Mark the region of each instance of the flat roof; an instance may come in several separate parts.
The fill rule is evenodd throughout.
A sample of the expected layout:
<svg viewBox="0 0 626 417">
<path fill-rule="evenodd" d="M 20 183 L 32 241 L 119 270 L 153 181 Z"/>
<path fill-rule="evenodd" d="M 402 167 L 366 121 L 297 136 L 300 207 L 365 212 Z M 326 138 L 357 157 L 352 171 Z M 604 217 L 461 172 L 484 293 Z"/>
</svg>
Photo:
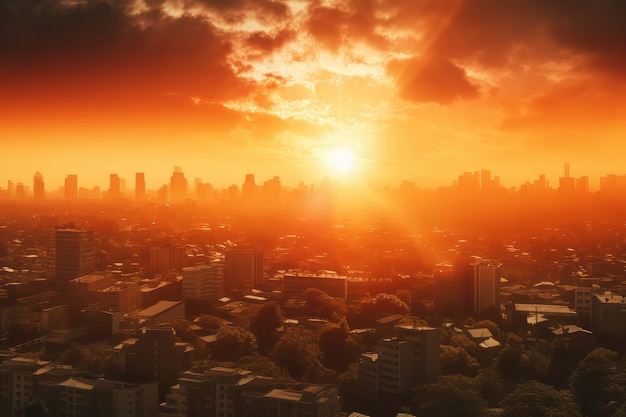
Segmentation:
<svg viewBox="0 0 626 417">
<path fill-rule="evenodd" d="M 598 298 L 602 303 L 611 304 L 622 304 L 626 303 L 626 297 L 622 296 L 623 295 L 607 294 L 595 294 L 594 296 Z"/>
<path fill-rule="evenodd" d="M 92 390 L 94 389 L 94 385 L 92 385 L 85 383 L 73 378 L 71 378 L 63 382 L 59 383 L 59 386 L 69 387 L 86 390 Z"/>
<path fill-rule="evenodd" d="M 137 315 L 143 317 L 152 317 L 159 314 L 164 312 L 180 304 L 180 301 L 173 301 L 161 300 L 151 306 L 138 312 L 137 311 Z"/>
<path fill-rule="evenodd" d="M 515 304 L 515 311 L 519 312 L 530 313 L 556 314 L 559 315 L 569 315 L 576 316 L 577 312 L 564 305 L 540 304 Z"/>
</svg>

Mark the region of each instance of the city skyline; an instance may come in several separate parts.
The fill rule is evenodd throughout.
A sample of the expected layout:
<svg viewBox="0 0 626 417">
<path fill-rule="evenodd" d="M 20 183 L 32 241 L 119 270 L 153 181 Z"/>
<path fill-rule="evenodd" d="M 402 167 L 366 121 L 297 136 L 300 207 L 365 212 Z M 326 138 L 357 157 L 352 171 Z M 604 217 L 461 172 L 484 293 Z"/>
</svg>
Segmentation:
<svg viewBox="0 0 626 417">
<path fill-rule="evenodd" d="M 297 179 L 286 181 L 275 175 L 268 178 L 260 178 L 251 173 L 241 174 L 239 180 L 220 186 L 202 177 L 186 175 L 181 166 L 174 166 L 168 181 L 159 184 L 155 180 L 147 182 L 145 172 L 135 172 L 127 177 L 114 173 L 110 173 L 106 182 L 95 184 L 85 184 L 80 180 L 81 175 L 68 173 L 65 177 L 50 181 L 39 170 L 32 176 L 30 182 L 17 181 L 12 178 L 4 179 L 0 178 L 0 181 L 6 180 L 5 184 L 0 183 L 0 193 L 6 197 L 6 192 L 11 197 L 34 197 L 37 201 L 51 195 L 63 195 L 67 199 L 78 199 L 80 189 L 90 193 L 90 198 L 94 197 L 94 192 L 99 193 L 108 198 L 125 197 L 134 197 L 140 199 L 147 197 L 147 193 L 167 192 L 170 199 L 180 202 L 184 198 L 196 193 L 205 193 L 211 190 L 225 190 L 234 186 L 244 195 L 251 192 L 250 187 L 264 187 L 273 183 L 272 188 L 294 189 L 303 186 L 319 186 L 329 181 L 334 183 L 337 178 L 326 176 L 312 183 L 306 183 Z M 498 174 L 487 169 L 481 169 L 459 173 L 447 182 L 433 187 L 424 186 L 418 182 L 404 179 L 394 184 L 384 185 L 390 188 L 402 187 L 408 184 L 418 189 L 433 190 L 452 187 L 468 191 L 475 190 L 492 191 L 496 189 L 522 190 L 531 188 L 535 190 L 545 189 L 593 192 L 605 190 L 626 189 L 626 175 L 606 173 L 598 178 L 591 178 L 587 175 L 573 176 L 570 171 L 570 164 L 565 162 L 561 175 L 556 178 L 549 178 L 544 174 L 538 174 L 518 184 L 506 184 Z M 339 178 L 337 184 L 341 186 L 352 186 L 359 187 L 371 185 L 377 186 L 381 184 L 369 184 L 353 181 L 346 183 Z"/>
<path fill-rule="evenodd" d="M 110 172 L 132 180 L 135 171 L 146 172 L 146 181 L 165 183 L 170 166 L 182 165 L 190 178 L 202 177 L 225 187 L 244 172 L 253 172 L 260 178 L 279 177 L 313 183 L 327 176 L 391 186 L 405 179 L 430 188 L 449 183 L 458 173 L 485 166 L 500 174 L 506 187 L 521 183 L 544 171 L 548 178 L 559 178 L 563 161 L 573 164 L 572 175 L 595 177 L 622 170 L 622 139 L 626 131 L 626 61 L 623 56 L 626 8 L 618 1 L 571 2 L 425 1 L 355 1 L 345 2 L 281 0 L 220 2 L 211 0 L 168 1 L 6 1 L 0 5 L 0 92 L 0 136 L 3 140 L 3 177 L 12 172 L 16 182 L 31 183 L 33 173 L 39 170 L 52 187 L 69 173 L 77 173 L 84 184 L 105 184 Z"/>
</svg>

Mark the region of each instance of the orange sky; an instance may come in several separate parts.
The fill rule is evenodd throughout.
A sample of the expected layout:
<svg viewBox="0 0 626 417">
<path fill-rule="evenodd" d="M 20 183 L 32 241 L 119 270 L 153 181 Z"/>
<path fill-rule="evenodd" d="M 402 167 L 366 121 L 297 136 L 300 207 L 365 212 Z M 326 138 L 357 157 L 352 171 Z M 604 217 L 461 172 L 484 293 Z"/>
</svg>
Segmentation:
<svg viewBox="0 0 626 417">
<path fill-rule="evenodd" d="M 623 174 L 626 128 L 626 3 L 620 0 L 576 1 L 516 0 L 436 0 L 275 1 L 269 0 L 113 0 L 106 2 L 87 0 L 3 0 L 0 4 L 0 133 L 3 160 L 0 171 L 0 187 L 10 179 L 31 185 L 33 172 L 40 170 L 50 188 L 58 187 L 67 173 L 78 173 L 80 186 L 107 185 L 109 172 L 132 180 L 135 171 L 144 171 L 150 188 L 166 183 L 175 165 L 182 167 L 188 179 L 199 177 L 218 186 L 242 182 L 245 172 L 255 173 L 259 183 L 277 174 L 287 186 L 301 181 L 319 183 L 324 175 L 339 176 L 322 161 L 330 149 L 351 149 L 356 158 L 353 171 L 342 175 L 394 186 L 406 178 L 425 188 L 448 184 L 461 172 L 490 168 L 509 187 L 546 173 L 554 185 L 565 161 L 571 162 L 573 176 L 590 175 L 594 186 L 598 176 L 612 172 Z"/>
</svg>

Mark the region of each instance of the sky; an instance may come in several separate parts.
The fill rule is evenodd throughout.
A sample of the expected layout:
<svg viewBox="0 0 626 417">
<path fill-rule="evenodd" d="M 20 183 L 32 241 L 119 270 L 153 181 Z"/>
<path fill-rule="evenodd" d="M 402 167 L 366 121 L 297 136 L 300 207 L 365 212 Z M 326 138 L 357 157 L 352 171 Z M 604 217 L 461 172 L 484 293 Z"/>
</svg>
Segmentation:
<svg viewBox="0 0 626 417">
<path fill-rule="evenodd" d="M 626 173 L 623 161 L 626 147 L 626 3 L 621 0 L 372 0 L 318 1 L 282 0 L 0 0 L 0 188 L 8 179 L 31 185 L 34 171 L 41 171 L 48 187 L 59 187 L 67 174 L 79 174 L 79 186 L 107 185 L 110 172 L 132 180 L 136 171 L 145 172 L 148 186 L 155 188 L 168 181 L 175 166 L 180 166 L 188 179 L 199 178 L 218 186 L 242 183 L 246 173 L 255 174 L 258 183 L 277 175 L 285 185 L 320 182 L 327 175 L 340 181 L 396 185 L 407 179 L 422 187 L 446 186 L 462 172 L 489 169 L 510 187 L 546 174 L 555 186 L 566 162 L 570 162 L 572 176 L 590 175 L 592 187 L 600 175 Z M 328 160 L 339 151 L 353 156 L 352 166 L 334 166 Z"/>
</svg>

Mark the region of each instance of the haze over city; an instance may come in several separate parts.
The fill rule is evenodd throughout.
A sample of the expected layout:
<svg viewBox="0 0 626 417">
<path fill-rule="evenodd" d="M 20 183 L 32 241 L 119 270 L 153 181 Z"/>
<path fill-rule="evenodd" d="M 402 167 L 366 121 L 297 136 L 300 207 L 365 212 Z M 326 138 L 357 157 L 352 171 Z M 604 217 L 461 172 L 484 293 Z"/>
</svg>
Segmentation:
<svg viewBox="0 0 626 417">
<path fill-rule="evenodd" d="M 425 417 L 626 417 L 626 144 L 626 2 L 617 0 L 0 0 L 0 416 L 49 417 Z"/>
<path fill-rule="evenodd" d="M 579 175 L 599 176 L 622 170 L 622 139 L 626 131 L 625 112 L 624 7 L 623 2 L 465 1 L 231 1 L 31 1 L 3 1 L 0 7 L 0 91 L 0 136 L 4 143 L 2 173 L 26 184 L 37 169 L 56 187 L 68 173 L 78 173 L 85 184 L 105 184 L 111 171 L 130 179 L 135 171 L 145 172 L 153 188 L 165 182 L 171 166 L 182 165 L 190 178 L 200 177 L 222 187 L 239 181 L 244 172 L 254 172 L 260 179 L 280 175 L 285 184 L 315 183 L 326 175 L 392 186 L 405 179 L 427 188 L 448 184 L 459 172 L 488 168 L 500 175 L 505 186 L 515 186 L 542 173 L 557 179 L 564 161 L 569 161 Z M 327 164 L 330 152 L 349 151 L 355 161 L 351 170 L 339 173 Z"/>
</svg>

